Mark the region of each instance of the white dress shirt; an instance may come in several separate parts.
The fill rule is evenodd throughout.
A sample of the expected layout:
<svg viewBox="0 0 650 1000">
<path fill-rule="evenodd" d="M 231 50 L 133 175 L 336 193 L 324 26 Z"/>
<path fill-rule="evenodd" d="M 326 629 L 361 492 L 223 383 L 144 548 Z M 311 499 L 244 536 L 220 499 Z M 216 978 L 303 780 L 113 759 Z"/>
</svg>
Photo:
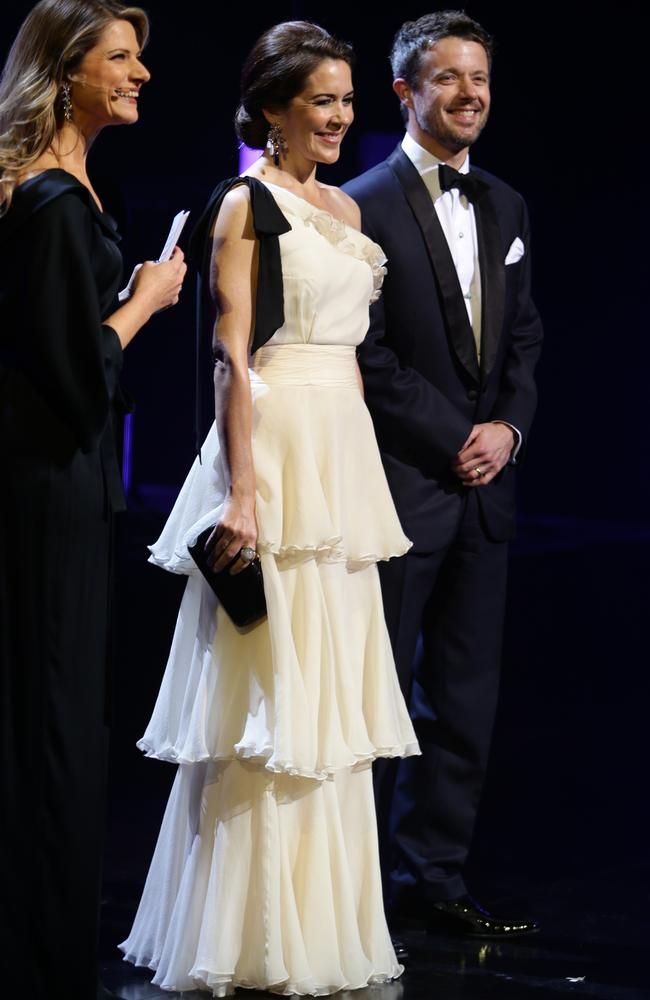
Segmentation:
<svg viewBox="0 0 650 1000">
<path fill-rule="evenodd" d="M 402 149 L 419 173 L 431 196 L 435 210 L 446 238 L 458 277 L 474 336 L 478 359 L 480 364 L 481 320 L 480 272 L 478 257 L 478 240 L 473 205 L 456 187 L 444 192 L 440 186 L 438 169 L 442 161 L 418 144 L 407 131 L 402 142 Z M 510 459 L 513 463 L 522 443 L 522 435 L 518 429 L 505 421 L 496 421 L 508 425 L 516 436 Z M 458 169 L 460 173 L 468 173 L 470 168 L 469 155 Z"/>
<path fill-rule="evenodd" d="M 438 170 L 441 161 L 418 144 L 407 132 L 402 143 L 403 150 L 418 171 L 430 194 L 454 263 L 474 336 L 478 358 L 480 363 L 481 310 L 480 287 L 480 272 L 478 260 L 478 241 L 473 206 L 457 188 L 441 191 Z M 469 155 L 459 169 L 459 173 L 469 173 Z"/>
</svg>

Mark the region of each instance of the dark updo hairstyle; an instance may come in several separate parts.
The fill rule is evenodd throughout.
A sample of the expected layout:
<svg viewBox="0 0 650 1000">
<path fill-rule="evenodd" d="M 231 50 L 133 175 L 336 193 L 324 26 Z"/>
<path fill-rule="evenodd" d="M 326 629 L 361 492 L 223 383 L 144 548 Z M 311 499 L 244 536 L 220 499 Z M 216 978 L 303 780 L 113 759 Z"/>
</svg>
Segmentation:
<svg viewBox="0 0 650 1000">
<path fill-rule="evenodd" d="M 342 60 L 352 67 L 354 56 L 350 45 L 335 38 L 319 25 L 304 21 L 289 21 L 273 26 L 258 39 L 243 66 L 241 80 L 240 103 L 235 116 L 235 126 L 238 137 L 248 146 L 261 150 L 266 146 L 269 123 L 262 112 L 264 108 L 278 111 L 286 108 L 292 98 L 302 91 L 308 77 L 324 59 Z"/>
</svg>

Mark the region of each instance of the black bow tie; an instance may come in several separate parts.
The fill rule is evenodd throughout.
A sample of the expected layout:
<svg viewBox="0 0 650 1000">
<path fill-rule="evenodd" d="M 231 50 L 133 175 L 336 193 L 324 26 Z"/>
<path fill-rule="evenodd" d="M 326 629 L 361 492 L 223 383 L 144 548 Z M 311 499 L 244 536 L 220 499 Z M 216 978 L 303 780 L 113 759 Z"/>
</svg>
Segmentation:
<svg viewBox="0 0 650 1000">
<path fill-rule="evenodd" d="M 465 195 L 469 201 L 476 201 L 486 188 L 486 184 L 476 174 L 471 171 L 464 174 L 445 164 L 440 164 L 439 169 L 439 180 L 441 191 L 448 191 L 452 188 L 457 188 L 461 194 Z"/>
</svg>

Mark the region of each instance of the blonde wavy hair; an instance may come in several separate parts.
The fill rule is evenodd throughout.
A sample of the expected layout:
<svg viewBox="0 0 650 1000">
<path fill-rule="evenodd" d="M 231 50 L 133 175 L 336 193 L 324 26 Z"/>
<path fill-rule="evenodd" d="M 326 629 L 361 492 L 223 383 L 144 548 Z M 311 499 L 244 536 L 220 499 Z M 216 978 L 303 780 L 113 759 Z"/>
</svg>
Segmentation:
<svg viewBox="0 0 650 1000">
<path fill-rule="evenodd" d="M 63 121 L 61 84 L 77 67 L 87 52 L 96 45 L 103 30 L 115 19 L 128 20 L 133 26 L 141 49 L 146 43 L 149 32 L 148 16 L 141 8 L 122 5 L 118 0 L 41 0 L 32 10 L 23 23 L 9 53 L 0 81 L 0 216 L 8 210 L 19 177 L 48 149 Z"/>
</svg>

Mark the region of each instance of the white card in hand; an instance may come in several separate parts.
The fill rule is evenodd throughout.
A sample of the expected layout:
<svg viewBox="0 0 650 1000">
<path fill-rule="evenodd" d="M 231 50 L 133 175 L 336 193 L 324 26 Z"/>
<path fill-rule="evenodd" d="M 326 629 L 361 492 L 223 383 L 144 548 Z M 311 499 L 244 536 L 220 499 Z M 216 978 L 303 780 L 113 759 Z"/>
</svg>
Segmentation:
<svg viewBox="0 0 650 1000">
<path fill-rule="evenodd" d="M 162 251 L 158 259 L 157 263 L 161 263 L 170 259 L 174 248 L 177 243 L 189 215 L 189 211 L 181 211 L 173 219 L 170 230 Z"/>
<path fill-rule="evenodd" d="M 189 215 L 189 211 L 180 211 L 174 218 L 166 241 L 161 254 L 156 263 L 160 263 L 169 259 L 181 233 Z M 120 303 L 127 301 L 132 293 L 133 285 L 135 277 L 142 265 L 138 264 L 135 268 L 127 285 L 123 290 L 119 292 L 118 297 Z"/>
</svg>

